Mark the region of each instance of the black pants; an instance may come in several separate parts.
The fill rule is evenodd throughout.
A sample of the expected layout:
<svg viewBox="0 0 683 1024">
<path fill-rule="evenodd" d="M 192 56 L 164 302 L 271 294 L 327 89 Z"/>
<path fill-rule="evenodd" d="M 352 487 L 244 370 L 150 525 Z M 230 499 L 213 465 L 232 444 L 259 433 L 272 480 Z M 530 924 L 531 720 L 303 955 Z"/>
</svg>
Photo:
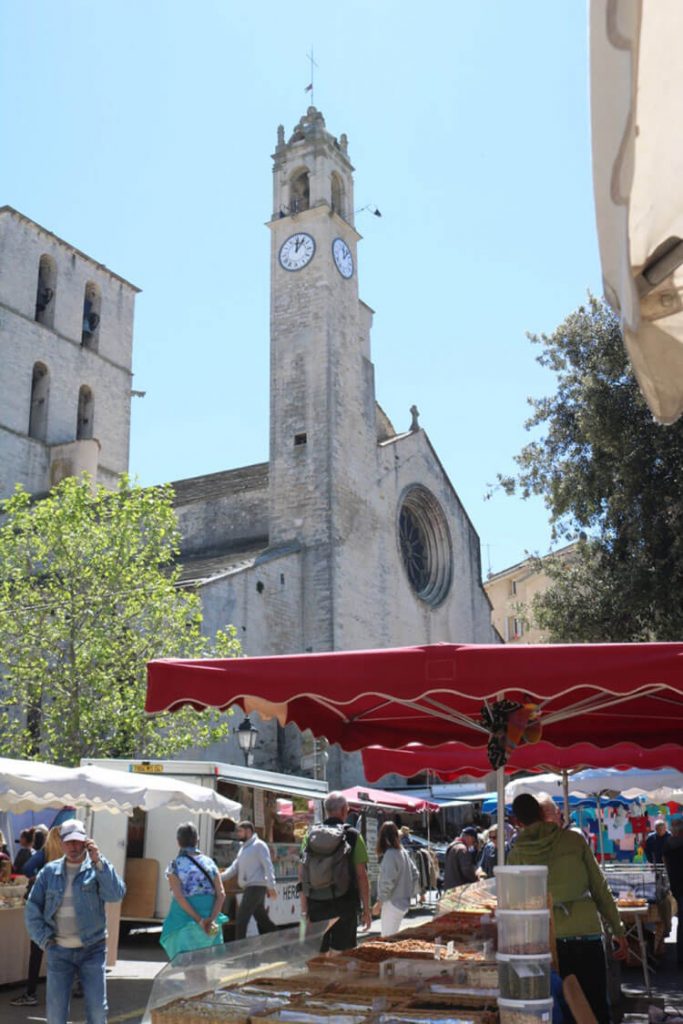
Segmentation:
<svg viewBox="0 0 683 1024">
<path fill-rule="evenodd" d="M 561 939 L 557 941 L 559 972 L 563 979 L 570 975 L 575 975 L 599 1024 L 610 1024 L 610 1017 L 607 994 L 607 973 L 602 940 L 597 938 L 588 940 L 576 939 Z"/>
<path fill-rule="evenodd" d="M 308 900 L 308 920 L 314 923 L 334 918 L 338 918 L 335 924 L 324 933 L 321 946 L 321 952 L 326 952 L 330 950 L 343 951 L 357 946 L 358 900 L 354 897 L 331 900 Z"/>
<path fill-rule="evenodd" d="M 43 954 L 42 949 L 32 941 L 30 943 L 30 950 L 28 970 L 28 976 L 26 988 L 26 993 L 30 995 L 35 996 L 40 973 Z"/>
<path fill-rule="evenodd" d="M 236 917 L 236 940 L 245 938 L 248 924 L 251 917 L 255 918 L 259 933 L 262 934 L 276 930 L 265 906 L 265 900 L 267 893 L 267 886 L 249 886 L 245 890 L 240 899 Z"/>
<path fill-rule="evenodd" d="M 676 900 L 677 908 L 677 937 L 676 944 L 677 964 L 683 967 L 683 890 L 672 891 L 672 894 Z"/>
</svg>

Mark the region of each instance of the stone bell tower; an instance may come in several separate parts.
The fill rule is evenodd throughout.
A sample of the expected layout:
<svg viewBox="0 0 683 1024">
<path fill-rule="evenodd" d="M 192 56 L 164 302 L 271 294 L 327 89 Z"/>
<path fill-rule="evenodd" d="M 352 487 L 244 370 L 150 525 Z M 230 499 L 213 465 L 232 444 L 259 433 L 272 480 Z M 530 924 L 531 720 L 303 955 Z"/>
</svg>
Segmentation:
<svg viewBox="0 0 683 1024">
<path fill-rule="evenodd" d="M 344 646 L 335 634 L 334 606 L 340 553 L 368 499 L 366 484 L 374 464 L 376 443 L 374 385 L 369 343 L 372 312 L 358 297 L 357 244 L 360 239 L 353 222 L 353 168 L 349 160 L 346 135 L 336 138 L 327 131 L 322 113 L 310 106 L 287 141 L 280 126 L 274 160 L 273 216 L 269 224 L 271 241 L 270 546 L 298 542 L 302 547 L 304 586 L 302 625 L 303 647 L 319 651 Z"/>
</svg>

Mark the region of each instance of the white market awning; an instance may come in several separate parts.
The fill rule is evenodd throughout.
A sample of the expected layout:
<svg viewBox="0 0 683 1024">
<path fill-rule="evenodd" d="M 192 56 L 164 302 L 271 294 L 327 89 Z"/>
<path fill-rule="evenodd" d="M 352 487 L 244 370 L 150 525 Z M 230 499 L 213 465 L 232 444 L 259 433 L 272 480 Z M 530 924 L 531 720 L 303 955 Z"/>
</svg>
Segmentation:
<svg viewBox="0 0 683 1024">
<path fill-rule="evenodd" d="M 650 770 L 637 768 L 624 770 L 610 769 L 590 769 L 568 774 L 568 789 L 571 794 L 585 796 L 592 796 L 608 791 L 624 794 L 627 798 L 664 792 L 672 793 L 683 788 L 683 774 L 672 769 Z M 563 792 L 563 778 L 561 774 L 549 773 L 515 780 L 505 786 L 505 798 L 508 803 L 521 793 L 547 793 L 552 796 L 561 796 Z"/>
<path fill-rule="evenodd" d="M 590 0 L 590 60 L 593 173 L 597 226 L 605 297 L 621 317 L 628 356 L 644 396 L 656 419 L 665 425 L 675 422 L 683 412 L 683 4 L 678 0 Z"/>
<path fill-rule="evenodd" d="M 186 810 L 193 813 L 205 813 L 217 818 L 229 817 L 238 820 L 241 814 L 241 805 L 218 794 L 213 789 L 166 776 L 144 775 L 90 766 L 69 768 L 38 762 L 0 758 L 0 811 L 20 812 L 67 806 L 130 814 L 136 806 L 148 812 L 163 807 L 175 810 Z"/>
</svg>

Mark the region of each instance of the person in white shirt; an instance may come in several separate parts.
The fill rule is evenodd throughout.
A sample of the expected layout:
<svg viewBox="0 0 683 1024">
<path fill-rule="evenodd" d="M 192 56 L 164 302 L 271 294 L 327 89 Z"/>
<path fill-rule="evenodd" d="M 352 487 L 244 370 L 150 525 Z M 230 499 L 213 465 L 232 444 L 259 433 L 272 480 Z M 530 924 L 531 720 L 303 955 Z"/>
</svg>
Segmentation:
<svg viewBox="0 0 683 1024">
<path fill-rule="evenodd" d="M 236 876 L 238 884 L 243 891 L 240 898 L 236 918 L 236 940 L 245 938 L 249 920 L 254 916 L 260 935 L 276 929 L 265 906 L 266 895 L 275 900 L 277 895 L 273 865 L 268 845 L 257 836 L 253 823 L 249 821 L 241 821 L 238 826 L 237 833 L 242 845 L 234 862 L 221 876 L 224 882 Z"/>
</svg>

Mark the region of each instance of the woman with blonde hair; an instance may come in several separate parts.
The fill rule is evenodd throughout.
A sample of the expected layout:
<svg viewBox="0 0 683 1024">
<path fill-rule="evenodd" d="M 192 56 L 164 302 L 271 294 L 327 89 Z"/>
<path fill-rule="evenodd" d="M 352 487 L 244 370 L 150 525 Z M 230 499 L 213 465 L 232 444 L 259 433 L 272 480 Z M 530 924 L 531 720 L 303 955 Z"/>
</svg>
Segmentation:
<svg viewBox="0 0 683 1024">
<path fill-rule="evenodd" d="M 398 829 L 394 822 L 386 821 L 381 825 L 376 848 L 377 854 L 381 859 L 378 881 L 378 898 L 373 911 L 381 914 L 381 930 L 382 936 L 392 935 L 399 930 L 402 919 L 408 909 L 418 881 L 418 871 L 406 849 L 402 846 Z"/>
</svg>

